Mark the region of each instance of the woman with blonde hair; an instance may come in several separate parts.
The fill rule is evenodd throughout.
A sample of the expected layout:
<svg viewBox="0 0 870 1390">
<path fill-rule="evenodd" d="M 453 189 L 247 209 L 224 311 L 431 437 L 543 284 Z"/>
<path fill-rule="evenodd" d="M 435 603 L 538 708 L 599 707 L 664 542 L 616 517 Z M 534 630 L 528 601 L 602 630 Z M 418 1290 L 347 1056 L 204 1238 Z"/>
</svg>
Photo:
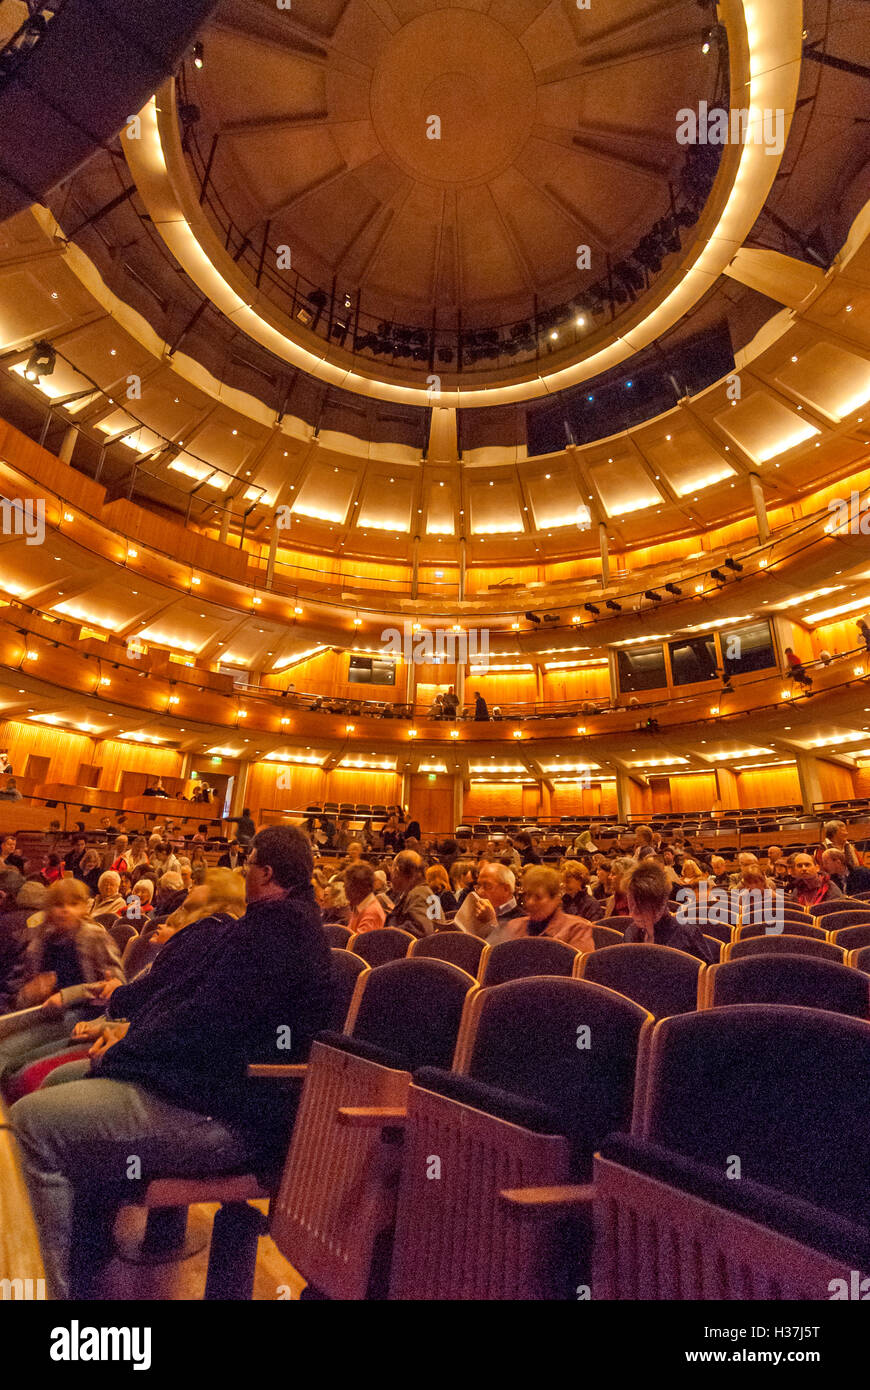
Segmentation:
<svg viewBox="0 0 870 1390">
<path fill-rule="evenodd" d="M 17 1077 L 18 1094 L 23 1095 L 40 1085 L 53 1086 L 98 1072 L 98 1058 L 127 1033 L 143 1003 L 151 999 L 170 973 L 175 978 L 179 972 L 189 972 L 194 979 L 199 968 L 203 945 L 218 932 L 230 929 L 245 910 L 245 886 L 241 876 L 228 869 L 217 868 L 210 870 L 205 883 L 192 889 L 185 902 L 149 938 L 160 948 L 150 967 L 142 970 L 128 986 L 114 978 L 92 988 L 91 997 L 106 1009 L 100 1018 L 78 1023 L 72 1030 L 71 1040 L 90 1047 L 86 1052 L 65 1050 L 49 1059 L 45 1057 Z"/>
<path fill-rule="evenodd" d="M 47 890 L 43 919 L 27 931 L 27 947 L 10 983 L 19 1009 L 42 1005 L 38 1021 L 0 1041 L 0 1081 L 4 1082 L 20 1068 L 39 1057 L 54 1053 L 69 1035 L 73 1024 L 81 1019 L 93 996 L 93 987 L 109 981 L 123 985 L 125 976 L 112 936 L 89 918 L 90 898 L 85 884 L 71 877 L 55 881 Z"/>
<path fill-rule="evenodd" d="M 684 886 L 694 889 L 697 889 L 698 884 L 707 876 L 694 859 L 688 858 L 683 861 L 682 868 L 682 882 Z"/>
<path fill-rule="evenodd" d="M 128 868 L 131 872 L 143 865 L 149 864 L 149 858 L 147 850 L 147 844 L 144 836 L 137 836 L 133 840 L 128 853 L 126 856 Z"/>
<path fill-rule="evenodd" d="M 572 859 L 563 861 L 562 870 L 563 885 L 562 902 L 562 909 L 570 915 L 584 918 L 589 921 L 597 921 L 602 917 L 604 909 L 602 903 L 593 897 L 589 891 L 588 885 L 590 876 L 589 871 L 582 862 Z"/>
<path fill-rule="evenodd" d="M 561 903 L 561 878 L 558 870 L 549 865 L 528 865 L 523 873 L 522 884 L 523 905 L 528 915 L 506 921 L 496 937 L 491 935 L 487 938 L 490 945 L 504 940 L 530 936 L 544 936 L 566 942 L 584 952 L 592 952 L 595 948 L 591 924 L 588 920 L 564 912 Z"/>
<path fill-rule="evenodd" d="M 456 913 L 458 905 L 457 899 L 452 890 L 447 870 L 442 864 L 435 864 L 427 868 L 425 876 L 428 884 L 440 901 L 443 913 L 448 916 Z"/>
</svg>

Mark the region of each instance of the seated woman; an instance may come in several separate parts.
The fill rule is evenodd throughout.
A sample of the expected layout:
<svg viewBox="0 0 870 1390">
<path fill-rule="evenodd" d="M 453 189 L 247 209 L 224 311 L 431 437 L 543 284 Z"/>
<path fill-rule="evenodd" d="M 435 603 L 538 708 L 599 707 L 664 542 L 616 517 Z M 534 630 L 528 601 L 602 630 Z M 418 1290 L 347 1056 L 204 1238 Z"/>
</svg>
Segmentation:
<svg viewBox="0 0 870 1390">
<path fill-rule="evenodd" d="M 139 928 L 139 924 L 153 913 L 153 901 L 154 886 L 151 880 L 145 877 L 138 879 L 127 898 L 126 906 L 118 913 L 119 918 Z"/>
<path fill-rule="evenodd" d="M 164 980 L 167 959 L 175 975 L 186 957 L 194 973 L 202 946 L 217 931 L 229 925 L 245 912 L 245 885 L 240 876 L 227 869 L 208 870 L 207 882 L 192 890 L 183 906 L 175 911 L 154 933 L 151 940 L 159 949 L 159 956 L 126 987 L 120 979 L 108 979 L 91 991 L 94 1002 L 106 1006 L 100 1018 L 76 1022 L 69 1036 L 70 1047 L 45 1054 L 22 1069 L 13 1079 L 8 1088 L 10 1102 L 44 1085 L 81 1078 L 91 1070 L 88 1058 L 97 1058 L 127 1032 L 136 1009 Z M 196 930 L 186 933 L 183 953 L 175 943 L 171 953 L 163 950 L 183 930 L 191 929 L 196 923 Z M 159 959 L 160 967 L 152 980 L 150 976 Z"/>
<path fill-rule="evenodd" d="M 103 914 L 116 913 L 125 907 L 125 901 L 120 892 L 120 885 L 121 881 L 119 873 L 110 869 L 101 874 L 98 880 L 98 890 L 91 907 L 91 915 L 95 917 Z"/>
<path fill-rule="evenodd" d="M 590 877 L 589 870 L 580 861 L 568 859 L 562 865 L 563 886 L 562 903 L 563 910 L 570 915 L 584 918 L 591 922 L 598 921 L 604 914 L 603 904 L 590 893 L 588 885 Z"/>
<path fill-rule="evenodd" d="M 83 1016 L 92 1014 L 93 988 L 111 979 L 123 985 L 125 976 L 115 944 L 107 932 L 88 917 L 89 897 L 84 883 L 69 877 L 49 886 L 43 920 L 29 931 L 28 944 L 13 981 L 18 1009 L 41 1005 L 43 1014 L 0 1042 L 0 1085 L 30 1061 L 56 1051 Z"/>
<path fill-rule="evenodd" d="M 343 884 L 340 879 L 326 883 L 323 889 L 322 914 L 322 920 L 324 924 L 328 922 L 346 925 L 350 914 L 350 909 Z"/>
<path fill-rule="evenodd" d="M 624 888 L 628 898 L 632 921 L 625 929 L 624 938 L 625 943 L 642 943 L 668 946 L 694 956 L 706 963 L 713 963 L 714 954 L 700 927 L 689 922 L 682 922 L 669 911 L 670 884 L 661 866 L 650 858 L 636 864 L 628 873 L 624 881 Z"/>
<path fill-rule="evenodd" d="M 376 895 L 375 888 L 376 874 L 371 864 L 366 861 L 360 861 L 348 865 L 344 874 L 345 893 L 351 910 L 347 923 L 351 931 L 356 932 L 375 930 L 383 927 L 386 914 L 385 908 Z M 385 876 L 381 873 L 380 878 L 385 881 Z"/>
<path fill-rule="evenodd" d="M 562 941 L 585 952 L 592 952 L 595 948 L 591 924 L 587 919 L 564 912 L 561 903 L 561 879 L 558 870 L 548 865 L 529 865 L 523 873 L 522 884 L 523 905 L 528 915 L 507 921 L 488 938 L 489 944 L 494 945 L 501 941 L 530 936 L 544 936 Z"/>
<path fill-rule="evenodd" d="M 442 864 L 435 864 L 426 869 L 426 881 L 441 903 L 442 911 L 445 915 L 454 915 L 458 907 L 458 901 L 451 889 L 447 871 Z"/>
</svg>

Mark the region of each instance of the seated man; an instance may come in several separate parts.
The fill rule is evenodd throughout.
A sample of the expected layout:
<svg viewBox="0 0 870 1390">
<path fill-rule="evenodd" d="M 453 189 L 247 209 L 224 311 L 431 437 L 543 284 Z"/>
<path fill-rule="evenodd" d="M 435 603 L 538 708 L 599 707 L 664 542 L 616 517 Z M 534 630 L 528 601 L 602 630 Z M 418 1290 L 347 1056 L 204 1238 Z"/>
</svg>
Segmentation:
<svg viewBox="0 0 870 1390">
<path fill-rule="evenodd" d="M 841 890 L 826 873 L 820 872 L 818 864 L 812 855 L 806 852 L 799 852 L 793 856 L 792 869 L 792 900 L 800 907 L 813 914 L 815 908 L 843 896 Z"/>
<path fill-rule="evenodd" d="M 821 858 L 822 870 L 840 890 L 843 895 L 850 896 L 870 890 L 870 870 L 858 866 L 850 868 L 844 851 L 840 849 L 824 849 Z"/>
<path fill-rule="evenodd" d="M 435 924 L 444 920 L 440 902 L 425 881 L 425 867 L 421 856 L 413 851 L 403 850 L 394 858 L 391 879 L 391 896 L 394 906 L 387 914 L 384 925 L 388 927 L 397 927 L 419 937 L 430 935 L 437 929 Z"/>
<path fill-rule="evenodd" d="M 461 903 L 455 918 L 454 928 L 483 937 L 493 946 L 510 935 L 506 925 L 525 914 L 518 904 L 515 894 L 516 879 L 513 870 L 499 862 L 485 862 L 479 870 L 476 889 L 471 888 Z"/>
<path fill-rule="evenodd" d="M 713 949 L 706 940 L 699 926 L 679 921 L 669 910 L 670 884 L 662 866 L 648 858 L 636 864 L 625 876 L 623 883 L 632 921 L 624 930 L 624 942 L 629 943 L 647 943 L 668 946 L 695 956 L 709 965 L 714 961 Z"/>
<path fill-rule="evenodd" d="M 248 907 L 242 919 L 202 940 L 197 970 L 169 980 L 137 1009 L 129 1031 L 101 1054 L 92 1075 L 40 1090 L 16 1102 L 9 1114 L 20 1147 L 52 1298 L 87 1297 L 110 1240 L 112 1206 L 130 1197 L 130 1155 L 139 1160 L 143 1182 L 158 1177 L 273 1169 L 282 1159 L 297 1098 L 291 1089 L 247 1078 L 248 1063 L 305 1061 L 313 1036 L 325 1025 L 332 1002 L 331 958 L 311 886 L 313 860 L 307 839 L 296 827 L 276 826 L 263 830 L 255 839 L 245 884 Z"/>
</svg>

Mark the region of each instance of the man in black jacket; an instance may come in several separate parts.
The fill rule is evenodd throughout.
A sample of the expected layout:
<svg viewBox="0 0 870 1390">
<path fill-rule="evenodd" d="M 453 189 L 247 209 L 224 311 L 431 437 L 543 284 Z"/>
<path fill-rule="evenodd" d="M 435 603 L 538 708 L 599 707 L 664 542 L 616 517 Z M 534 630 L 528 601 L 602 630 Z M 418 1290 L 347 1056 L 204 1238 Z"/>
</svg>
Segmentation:
<svg viewBox="0 0 870 1390">
<path fill-rule="evenodd" d="M 294 1088 L 246 1078 L 249 1063 L 305 1061 L 314 1035 L 326 1024 L 332 1000 L 331 959 L 311 886 L 312 858 L 307 838 L 296 827 L 274 826 L 257 835 L 248 863 L 246 915 L 203 939 L 200 970 L 167 980 L 137 1012 L 128 1032 L 103 1053 L 86 1079 L 70 1080 L 24 1097 L 9 1112 L 19 1142 L 52 1298 L 86 1297 L 105 1252 L 111 1206 L 132 1196 L 131 1180 L 275 1168 L 284 1153 L 297 1099 Z"/>
</svg>

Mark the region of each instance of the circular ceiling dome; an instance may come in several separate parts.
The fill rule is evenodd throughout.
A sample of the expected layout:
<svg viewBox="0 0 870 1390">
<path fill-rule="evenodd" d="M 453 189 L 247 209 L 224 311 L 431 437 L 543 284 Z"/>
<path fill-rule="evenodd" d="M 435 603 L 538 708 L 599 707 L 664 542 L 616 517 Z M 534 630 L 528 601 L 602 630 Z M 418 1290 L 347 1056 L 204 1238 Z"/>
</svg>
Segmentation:
<svg viewBox="0 0 870 1390">
<path fill-rule="evenodd" d="M 301 281 L 359 305 L 359 322 L 470 329 L 512 324 L 601 283 L 662 217 L 670 215 L 687 154 L 677 139 L 676 111 L 714 96 L 725 56 L 714 46 L 703 54 L 704 16 L 696 0 L 651 7 L 646 0 L 614 0 L 585 9 L 546 0 L 493 0 L 486 6 L 430 0 L 293 0 L 292 10 L 280 10 L 264 0 L 224 0 L 205 36 L 206 61 L 200 72 L 187 65 L 185 99 L 197 117 L 185 141 L 198 178 L 208 166 L 208 199 L 219 198 L 222 230 L 228 214 L 250 247 L 288 245 Z"/>
<path fill-rule="evenodd" d="M 526 51 L 511 33 L 490 17 L 473 11 L 437 10 L 404 26 L 387 44 L 373 76 L 371 90 L 372 121 L 383 148 L 414 180 L 449 186 L 475 183 L 496 177 L 521 154 L 533 129 L 537 106 L 535 75 Z M 485 65 L 479 62 L 481 51 L 487 54 Z"/>
</svg>

